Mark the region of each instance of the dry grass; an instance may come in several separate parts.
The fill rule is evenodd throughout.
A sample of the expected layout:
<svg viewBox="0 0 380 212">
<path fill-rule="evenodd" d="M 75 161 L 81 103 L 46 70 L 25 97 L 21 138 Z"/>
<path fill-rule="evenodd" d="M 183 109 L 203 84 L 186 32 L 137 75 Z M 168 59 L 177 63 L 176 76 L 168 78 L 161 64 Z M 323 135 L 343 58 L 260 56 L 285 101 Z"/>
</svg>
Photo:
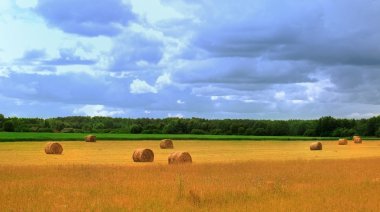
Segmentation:
<svg viewBox="0 0 380 212">
<path fill-rule="evenodd" d="M 76 142 L 61 142 L 65 151 L 60 155 L 45 155 L 44 150 L 45 142 L 24 142 L 0 143 L 0 201 L 1 211 L 181 211 L 355 211 L 380 211 L 380 141 L 365 141 L 358 146 L 351 141 L 346 146 L 337 145 L 336 141 L 323 141 L 323 151 L 309 151 L 310 142 L 258 141 L 176 141 L 176 151 L 187 151 L 192 155 L 193 165 L 173 166 L 166 165 L 168 156 L 173 150 L 159 149 L 159 141 L 106 142 L 101 141 L 96 143 Z M 154 163 L 133 163 L 131 156 L 134 150 L 139 147 L 151 148 L 155 153 Z"/>
<path fill-rule="evenodd" d="M 370 157 L 380 157 L 380 141 L 365 141 L 359 145 L 350 141 L 348 145 L 337 145 L 337 140 L 332 141 L 323 141 L 323 151 L 310 151 L 309 148 L 310 141 L 175 141 L 176 147 L 175 151 L 186 151 L 190 153 L 194 164 L 206 163 L 235 162 L 253 160 L 293 160 L 304 159 L 308 160 L 315 159 L 344 159 Z M 64 150 L 62 155 L 46 155 L 44 152 L 45 142 L 0 142 L 0 165 L 61 165 L 70 164 L 113 165 L 136 165 L 131 158 L 134 150 L 142 147 L 152 149 L 155 155 L 154 163 L 165 164 L 166 166 L 169 154 L 174 151 L 171 149 L 159 149 L 159 141 L 99 141 L 95 143 L 81 142 L 60 142 Z"/>
<path fill-rule="evenodd" d="M 0 166 L 0 204 L 3 211 L 162 211 L 315 211 L 380 211 L 380 158 L 367 159 L 335 160 L 258 161 L 227 163 L 197 164 L 182 166 L 170 166 L 158 164 L 151 164 L 147 166 L 81 165 L 47 166 Z"/>
</svg>

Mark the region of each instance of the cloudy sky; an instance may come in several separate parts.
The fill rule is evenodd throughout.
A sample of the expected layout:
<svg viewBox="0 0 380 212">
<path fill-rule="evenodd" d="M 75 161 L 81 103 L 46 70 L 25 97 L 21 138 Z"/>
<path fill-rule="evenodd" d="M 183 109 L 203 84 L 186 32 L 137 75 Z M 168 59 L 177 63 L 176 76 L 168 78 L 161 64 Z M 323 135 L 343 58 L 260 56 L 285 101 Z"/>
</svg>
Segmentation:
<svg viewBox="0 0 380 212">
<path fill-rule="evenodd" d="M 313 1 L 275 0 L 148 0 L 0 0 L 0 112 L 6 116 L 33 117 L 50 117 L 75 115 L 129 117 L 148 117 L 161 118 L 173 116 L 184 117 L 273 119 L 311 119 L 329 115 L 348 118 L 365 118 L 380 114 L 380 0 L 317 0 Z"/>
</svg>

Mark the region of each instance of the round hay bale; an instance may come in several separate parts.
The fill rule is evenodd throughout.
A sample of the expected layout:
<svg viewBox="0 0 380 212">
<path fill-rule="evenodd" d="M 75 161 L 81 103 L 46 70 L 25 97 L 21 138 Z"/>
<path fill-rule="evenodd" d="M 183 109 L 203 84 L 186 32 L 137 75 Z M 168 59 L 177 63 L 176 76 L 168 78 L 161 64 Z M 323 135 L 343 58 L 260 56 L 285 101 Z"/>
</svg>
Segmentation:
<svg viewBox="0 0 380 212">
<path fill-rule="evenodd" d="M 96 142 L 96 136 L 94 135 L 88 135 L 85 137 L 85 141 L 88 142 Z"/>
<path fill-rule="evenodd" d="M 192 163 L 192 159 L 191 155 L 187 152 L 174 152 L 170 154 L 168 158 L 168 164 L 177 164 Z"/>
<path fill-rule="evenodd" d="M 310 144 L 310 150 L 322 150 L 322 143 L 320 142 L 314 142 Z"/>
<path fill-rule="evenodd" d="M 359 144 L 363 143 L 362 142 L 362 140 L 360 136 L 353 136 L 353 139 L 354 143 Z"/>
<path fill-rule="evenodd" d="M 347 139 L 339 139 L 338 144 L 339 145 L 347 145 L 348 143 Z"/>
<path fill-rule="evenodd" d="M 172 149 L 174 148 L 172 140 L 168 139 L 164 139 L 162 140 L 161 140 L 160 144 L 160 148 L 163 149 Z"/>
<path fill-rule="evenodd" d="M 48 154 L 62 154 L 63 150 L 63 148 L 60 143 L 54 142 L 48 142 L 45 147 L 45 153 Z"/>
<path fill-rule="evenodd" d="M 154 160 L 154 154 L 152 150 L 150 149 L 146 149 L 142 148 L 140 149 L 136 149 L 134 152 L 132 157 L 134 162 L 153 162 Z"/>
</svg>

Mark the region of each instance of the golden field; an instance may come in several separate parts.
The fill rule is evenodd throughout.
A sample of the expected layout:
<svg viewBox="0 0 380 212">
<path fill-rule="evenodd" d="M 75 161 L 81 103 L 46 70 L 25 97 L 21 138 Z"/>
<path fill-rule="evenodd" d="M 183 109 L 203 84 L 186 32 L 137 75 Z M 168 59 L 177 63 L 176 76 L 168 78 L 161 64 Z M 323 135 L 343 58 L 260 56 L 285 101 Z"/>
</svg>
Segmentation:
<svg viewBox="0 0 380 212">
<path fill-rule="evenodd" d="M 348 145 L 337 145 L 337 141 L 322 141 L 323 145 L 323 151 L 310 151 L 309 148 L 310 141 L 174 141 L 175 150 L 169 149 L 159 149 L 159 141 L 100 141 L 93 143 L 74 141 L 64 141 L 58 143 L 62 144 L 64 150 L 62 155 L 49 155 L 45 154 L 44 149 L 46 142 L 0 142 L 0 165 L 60 165 L 69 164 L 112 165 L 142 165 L 133 163 L 132 158 L 133 151 L 138 148 L 149 148 L 153 150 L 155 155 L 154 164 L 167 164 L 167 158 L 170 153 L 174 151 L 187 151 L 192 155 L 194 164 L 222 162 L 234 162 L 256 160 L 267 160 L 334 159 L 347 159 L 369 157 L 380 157 L 380 141 L 364 141 L 363 144 L 354 144 L 350 141 Z"/>
<path fill-rule="evenodd" d="M 45 142 L 30 142 L 0 143 L 0 199 L 1 211 L 375 211 L 380 211 L 380 142 L 375 141 L 338 146 L 336 141 L 324 142 L 323 151 L 309 151 L 309 142 L 227 141 L 175 141 L 175 150 L 185 150 L 190 152 L 193 158 L 193 165 L 167 165 L 167 155 L 174 150 L 162 150 L 158 148 L 158 141 L 108 142 L 93 143 L 75 142 L 60 142 L 64 147 L 63 155 L 46 155 L 43 151 Z M 139 147 L 152 148 L 155 153 L 155 163 L 132 163 L 132 150 Z"/>
</svg>

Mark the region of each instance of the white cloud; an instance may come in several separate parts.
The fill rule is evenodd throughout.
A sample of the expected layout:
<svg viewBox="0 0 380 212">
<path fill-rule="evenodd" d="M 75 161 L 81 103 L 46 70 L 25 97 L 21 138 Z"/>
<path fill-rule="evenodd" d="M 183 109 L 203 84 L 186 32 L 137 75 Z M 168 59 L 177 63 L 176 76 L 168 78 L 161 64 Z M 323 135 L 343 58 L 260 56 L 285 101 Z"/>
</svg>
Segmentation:
<svg viewBox="0 0 380 212">
<path fill-rule="evenodd" d="M 130 85 L 130 92 L 134 94 L 154 93 L 158 93 L 159 90 L 166 86 L 171 84 L 172 82 L 170 76 L 171 75 L 166 73 L 158 77 L 154 85 L 154 86 L 148 84 L 146 81 L 138 79 L 133 80 L 131 84 Z"/>
<path fill-rule="evenodd" d="M 378 113 L 374 113 L 370 112 L 372 113 L 353 113 L 346 116 L 346 118 L 352 118 L 357 119 L 364 118 L 368 118 L 372 117 L 377 116 L 380 114 Z"/>
<path fill-rule="evenodd" d="M 16 3 L 19 7 L 24 8 L 28 8 L 35 7 L 37 4 L 37 0 L 16 0 Z"/>
<path fill-rule="evenodd" d="M 261 102 L 256 100 L 250 99 L 243 99 L 242 102 L 246 103 L 250 103 Z"/>
<path fill-rule="evenodd" d="M 285 92 L 283 91 L 279 91 L 281 92 L 276 92 L 274 98 L 277 100 L 284 100 L 286 96 Z"/>
<path fill-rule="evenodd" d="M 7 68 L 3 67 L 1 67 L 0 70 L 0 77 L 10 78 L 9 77 L 9 70 Z"/>
<path fill-rule="evenodd" d="M 246 96 L 228 95 L 225 95 L 221 96 L 210 96 L 210 100 L 215 101 L 219 100 L 232 101 L 240 101 L 248 103 L 249 102 L 253 102 L 253 100 L 248 100 Z"/>
<path fill-rule="evenodd" d="M 149 85 L 146 81 L 138 79 L 135 79 L 130 85 L 130 93 L 135 94 L 153 93 L 157 93 L 158 92 L 157 89 L 153 86 Z"/>
<path fill-rule="evenodd" d="M 157 87 L 159 89 L 163 88 L 164 86 L 169 85 L 172 83 L 170 74 L 166 73 L 158 77 L 156 81 L 156 86 L 154 87 Z"/>
<path fill-rule="evenodd" d="M 293 104 L 304 104 L 308 103 L 308 101 L 302 100 L 289 100 L 288 102 L 292 103 Z"/>
<path fill-rule="evenodd" d="M 226 95 L 222 96 L 212 96 L 209 98 L 213 101 L 221 100 L 232 101 L 242 101 L 242 98 L 237 96 L 231 95 Z"/>
<path fill-rule="evenodd" d="M 299 85 L 303 85 L 305 87 L 305 91 L 307 96 L 308 101 L 313 102 L 320 98 L 321 94 L 328 91 L 326 91 L 326 89 L 335 87 L 334 86 L 331 82 L 330 79 L 324 79 L 314 83 L 299 83 Z M 331 96 L 331 92 L 327 92 L 330 94 L 327 94 Z"/>
<path fill-rule="evenodd" d="M 169 113 L 168 116 L 168 117 L 175 118 L 183 118 L 184 116 L 184 115 L 180 113 L 174 114 Z"/>
<path fill-rule="evenodd" d="M 150 22 L 155 22 L 167 19 L 177 18 L 183 16 L 179 13 L 174 9 L 170 7 L 167 7 L 161 4 L 159 0 L 150 0 L 148 4 L 146 2 L 139 0 L 132 0 L 130 1 L 133 6 L 133 11 L 145 17 Z"/>
<path fill-rule="evenodd" d="M 36 69 L 30 66 L 14 66 L 13 65 L 12 70 L 5 68 L 4 73 L 6 73 L 8 77 L 10 72 L 19 74 L 42 75 L 40 76 L 58 75 L 58 72 L 53 71 L 44 69 L 45 68 Z M 0 77 L 2 71 L 0 69 Z"/>
<path fill-rule="evenodd" d="M 185 102 L 179 99 L 177 100 L 177 104 L 185 104 Z"/>
<path fill-rule="evenodd" d="M 108 108 L 107 108 L 103 105 L 86 105 L 79 108 L 75 109 L 74 109 L 73 113 L 76 114 L 81 115 L 92 116 L 111 116 L 120 115 L 124 114 L 124 111 L 120 109 Z"/>
</svg>

